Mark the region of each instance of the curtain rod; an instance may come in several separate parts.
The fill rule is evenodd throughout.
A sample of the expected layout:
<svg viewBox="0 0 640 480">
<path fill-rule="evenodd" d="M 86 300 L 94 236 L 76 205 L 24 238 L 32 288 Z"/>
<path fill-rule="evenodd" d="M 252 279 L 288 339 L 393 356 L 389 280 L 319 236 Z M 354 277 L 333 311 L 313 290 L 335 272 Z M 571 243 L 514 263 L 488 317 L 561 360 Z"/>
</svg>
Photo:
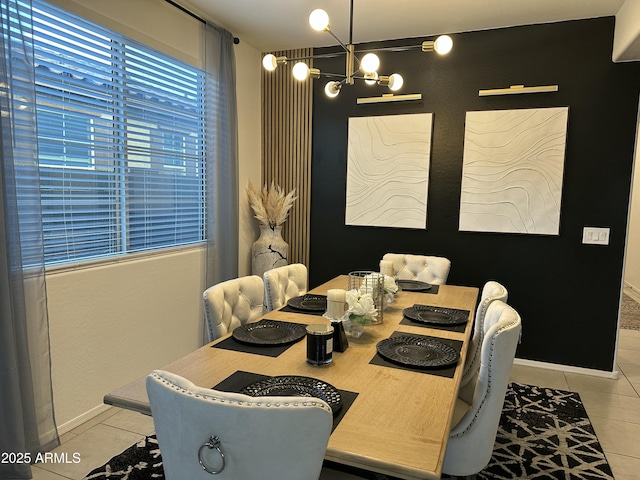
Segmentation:
<svg viewBox="0 0 640 480">
<path fill-rule="evenodd" d="M 165 2 L 166 2 L 197 20 L 204 24 L 208 23 L 207 22 L 207 21 L 193 12 L 187 9 L 181 5 L 172 0 L 165 0 Z M 234 44 L 238 44 L 240 43 L 240 39 L 239 38 L 234 36 L 233 40 Z"/>
</svg>

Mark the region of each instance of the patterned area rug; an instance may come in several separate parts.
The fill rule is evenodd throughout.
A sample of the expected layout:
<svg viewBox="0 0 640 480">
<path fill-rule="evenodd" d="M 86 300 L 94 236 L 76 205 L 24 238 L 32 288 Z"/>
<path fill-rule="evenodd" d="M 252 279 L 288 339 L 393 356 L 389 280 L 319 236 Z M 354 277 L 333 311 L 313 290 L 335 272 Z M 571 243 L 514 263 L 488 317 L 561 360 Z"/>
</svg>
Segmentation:
<svg viewBox="0 0 640 480">
<path fill-rule="evenodd" d="M 597 480 L 614 480 L 613 475 L 578 394 L 571 392 L 512 383 L 508 389 L 492 458 L 489 464 L 478 476 L 479 480 L 528 479 Z M 164 479 L 161 457 L 156 438 L 152 435 L 143 439 L 86 476 L 85 480 L 107 479 L 114 480 L 133 480 Z M 345 470 L 369 480 L 392 480 L 394 478 L 356 469 Z"/>
<path fill-rule="evenodd" d="M 627 329 L 640 330 L 640 303 L 636 302 L 633 298 L 625 294 L 623 294 L 620 316 L 620 328 Z"/>
</svg>

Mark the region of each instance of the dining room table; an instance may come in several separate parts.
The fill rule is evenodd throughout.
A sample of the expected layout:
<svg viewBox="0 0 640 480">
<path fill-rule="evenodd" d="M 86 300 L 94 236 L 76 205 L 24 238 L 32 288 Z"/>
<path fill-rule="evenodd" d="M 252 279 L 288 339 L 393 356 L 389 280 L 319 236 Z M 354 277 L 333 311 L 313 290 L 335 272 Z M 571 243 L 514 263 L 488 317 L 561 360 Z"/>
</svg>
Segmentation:
<svg viewBox="0 0 640 480">
<path fill-rule="evenodd" d="M 440 479 L 467 350 L 473 328 L 473 321 L 479 291 L 476 287 L 443 284 L 419 290 L 406 283 L 406 288 L 397 292 L 383 312 L 381 323 L 366 326 L 361 338 L 347 337 L 348 347 L 341 352 L 333 351 L 329 365 L 316 366 L 307 362 L 307 343 L 304 337 L 282 345 L 253 345 L 242 341 L 242 336 L 229 334 L 201 347 L 169 364 L 158 368 L 183 376 L 199 386 L 228 391 L 247 392 L 247 387 L 266 379 L 294 377 L 318 380 L 338 391 L 340 402 L 335 410 L 333 430 L 327 446 L 325 459 L 333 463 L 360 468 L 403 479 Z M 413 362 L 412 356 L 396 358 L 396 350 L 381 350 L 381 346 L 397 337 L 401 341 L 407 338 L 433 342 L 458 353 L 454 361 L 429 363 Z M 151 415 L 144 376 L 107 394 L 103 400 L 107 404 Z M 292 325 L 329 325 L 331 321 L 323 316 L 324 311 L 316 308 L 307 310 L 289 305 L 266 313 L 256 322 L 279 322 Z M 311 290 L 308 294 L 323 296 L 331 289 L 347 289 L 348 275 L 340 275 Z M 415 313 L 417 308 L 439 313 L 441 317 L 456 317 L 455 321 L 433 322 L 405 316 L 406 311 Z"/>
</svg>

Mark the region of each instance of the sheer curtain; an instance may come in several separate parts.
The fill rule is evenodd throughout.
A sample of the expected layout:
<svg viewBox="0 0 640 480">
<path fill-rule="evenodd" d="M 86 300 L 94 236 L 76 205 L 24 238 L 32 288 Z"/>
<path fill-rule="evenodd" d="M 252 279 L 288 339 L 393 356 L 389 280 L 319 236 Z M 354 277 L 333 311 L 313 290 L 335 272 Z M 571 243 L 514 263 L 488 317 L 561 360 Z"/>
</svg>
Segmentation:
<svg viewBox="0 0 640 480">
<path fill-rule="evenodd" d="M 205 288 L 238 275 L 238 205 L 237 112 L 235 58 L 233 49 L 234 41 L 231 33 L 215 25 L 205 24 L 205 69 L 207 73 L 206 152 L 206 217 L 207 239 L 206 279 Z"/>
<path fill-rule="evenodd" d="M 47 304 L 41 221 L 36 129 L 33 51 L 31 41 L 31 0 L 2 0 L 1 8 L 0 44 L 3 54 L 0 60 L 0 125 L 1 129 L 0 192 L 0 452 L 15 455 L 7 457 L 8 463 L 0 462 L 0 479 L 32 479 L 28 459 L 34 460 L 38 452 L 47 451 L 59 444 L 53 409 Z"/>
</svg>

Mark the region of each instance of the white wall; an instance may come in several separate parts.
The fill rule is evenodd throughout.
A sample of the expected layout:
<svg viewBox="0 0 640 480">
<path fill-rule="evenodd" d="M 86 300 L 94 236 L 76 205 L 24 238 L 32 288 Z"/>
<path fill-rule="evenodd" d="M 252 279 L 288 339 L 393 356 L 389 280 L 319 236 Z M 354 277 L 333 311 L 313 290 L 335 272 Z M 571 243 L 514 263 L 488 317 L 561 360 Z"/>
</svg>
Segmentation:
<svg viewBox="0 0 640 480">
<path fill-rule="evenodd" d="M 100 412 L 104 394 L 197 348 L 200 344 L 202 325 L 201 295 L 203 283 L 204 249 L 195 248 L 188 251 L 78 270 L 62 271 L 47 275 L 47 283 L 51 347 L 54 406 L 58 427 L 64 432 Z"/>
<path fill-rule="evenodd" d="M 254 218 L 245 193 L 246 186 L 250 180 L 254 185 L 260 185 L 262 176 L 261 147 L 261 88 L 260 84 L 261 72 L 261 53 L 242 42 L 235 47 L 236 60 L 239 131 L 239 142 L 238 149 L 240 161 L 239 166 L 239 233 L 240 237 L 239 252 L 239 276 L 251 275 L 251 248 L 253 243 L 258 237 L 259 231 L 257 222 Z"/>
<path fill-rule="evenodd" d="M 51 341 L 52 375 L 56 418 L 61 434 L 85 421 L 106 408 L 102 403 L 105 394 L 178 358 L 200 346 L 202 337 L 203 319 L 201 296 L 204 289 L 204 248 L 197 247 L 160 255 L 153 255 L 81 269 L 51 269 L 47 275 L 48 301 Z M 202 35 L 196 34 L 202 24 L 161 0 L 81 0 L 51 0 L 57 4 L 96 21 L 194 64 L 199 64 Z M 240 224 L 239 275 L 250 274 L 250 248 L 258 234 L 243 192 L 249 178 L 256 184 L 261 182 L 260 73 L 260 52 L 243 42 L 235 46 L 237 75 L 238 111 Z"/>
<path fill-rule="evenodd" d="M 640 295 L 640 119 L 636 136 L 636 142 L 633 183 L 632 188 L 630 213 L 629 219 L 627 245 L 626 252 L 624 282 L 626 286 L 631 287 L 634 291 Z"/>
<path fill-rule="evenodd" d="M 636 61 L 640 59 L 640 22 L 637 21 L 640 17 L 640 0 L 625 0 L 616 15 L 612 58 L 614 62 Z"/>
</svg>

